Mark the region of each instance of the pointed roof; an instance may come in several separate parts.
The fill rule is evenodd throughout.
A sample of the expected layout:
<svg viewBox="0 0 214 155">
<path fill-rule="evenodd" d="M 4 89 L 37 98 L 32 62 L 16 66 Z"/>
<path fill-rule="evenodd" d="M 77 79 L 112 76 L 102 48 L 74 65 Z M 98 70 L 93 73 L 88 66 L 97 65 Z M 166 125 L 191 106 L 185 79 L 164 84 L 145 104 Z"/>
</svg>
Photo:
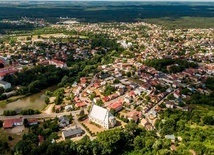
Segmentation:
<svg viewBox="0 0 214 155">
<path fill-rule="evenodd" d="M 98 106 L 94 104 L 92 107 L 92 109 L 89 115 L 89 117 L 95 118 L 96 119 L 100 121 L 105 123 L 106 124 L 110 123 L 109 122 L 109 117 L 113 117 L 113 115 L 106 109 L 102 107 Z"/>
</svg>

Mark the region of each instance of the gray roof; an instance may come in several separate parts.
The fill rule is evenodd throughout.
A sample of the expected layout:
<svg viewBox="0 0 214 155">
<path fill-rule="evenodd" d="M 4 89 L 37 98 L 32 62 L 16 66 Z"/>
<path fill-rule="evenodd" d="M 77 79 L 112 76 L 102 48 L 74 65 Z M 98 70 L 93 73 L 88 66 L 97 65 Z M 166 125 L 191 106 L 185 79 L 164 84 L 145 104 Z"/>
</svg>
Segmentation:
<svg viewBox="0 0 214 155">
<path fill-rule="evenodd" d="M 175 136 L 173 135 L 165 135 L 165 138 L 168 139 L 175 140 Z"/>
<path fill-rule="evenodd" d="M 9 83 L 9 82 L 4 81 L 0 80 L 0 84 L 5 85 Z"/>
<path fill-rule="evenodd" d="M 62 133 L 66 139 L 67 136 L 68 137 L 75 135 L 82 134 L 85 132 L 79 127 L 78 128 L 70 129 L 62 132 Z"/>
</svg>

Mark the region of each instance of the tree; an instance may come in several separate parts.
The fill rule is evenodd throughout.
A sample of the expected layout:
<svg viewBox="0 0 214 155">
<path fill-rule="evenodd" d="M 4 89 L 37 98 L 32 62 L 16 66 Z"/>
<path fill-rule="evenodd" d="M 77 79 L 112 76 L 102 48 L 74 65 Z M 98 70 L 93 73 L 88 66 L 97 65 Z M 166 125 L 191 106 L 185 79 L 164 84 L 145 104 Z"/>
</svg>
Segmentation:
<svg viewBox="0 0 214 155">
<path fill-rule="evenodd" d="M 82 109 L 79 114 L 79 116 L 83 116 L 85 113 L 83 109 Z"/>
<path fill-rule="evenodd" d="M 4 121 L 0 120 L 0 128 L 3 127 L 3 122 Z"/>
<path fill-rule="evenodd" d="M 56 105 L 58 105 L 62 103 L 63 99 L 60 95 L 57 95 L 56 99 L 54 101 Z"/>
<path fill-rule="evenodd" d="M 102 154 L 108 155 L 113 154 L 118 154 L 123 151 L 123 149 L 126 145 L 126 139 L 125 135 L 122 130 L 123 129 L 115 129 L 113 130 L 109 130 L 101 134 L 98 134 L 97 139 L 99 145 L 100 143 L 100 148 L 102 148 L 101 153 Z"/>
<path fill-rule="evenodd" d="M 8 140 L 11 141 L 13 140 L 12 136 L 8 136 Z"/>
<path fill-rule="evenodd" d="M 50 103 L 50 100 L 48 96 L 45 96 L 45 103 L 48 104 Z"/>
<path fill-rule="evenodd" d="M 126 75 L 127 77 L 131 77 L 131 72 L 127 72 Z"/>
<path fill-rule="evenodd" d="M 136 136 L 134 139 L 134 146 L 135 150 L 139 150 L 145 147 L 145 142 L 144 138 L 140 136 Z"/>
<path fill-rule="evenodd" d="M 25 118 L 23 122 L 24 126 L 25 127 L 29 127 L 29 124 L 28 119 Z"/>
<path fill-rule="evenodd" d="M 110 112 L 111 114 L 115 116 L 116 112 L 116 110 L 112 108 L 111 107 Z"/>
<path fill-rule="evenodd" d="M 4 88 L 2 87 L 0 87 L 0 94 L 1 96 L 4 92 Z"/>
<path fill-rule="evenodd" d="M 204 124 L 209 125 L 214 125 L 214 116 L 208 115 L 207 115 L 202 118 L 204 119 L 202 119 Z"/>
<path fill-rule="evenodd" d="M 104 104 L 102 100 L 99 100 L 95 103 L 99 106 L 102 106 Z"/>
</svg>

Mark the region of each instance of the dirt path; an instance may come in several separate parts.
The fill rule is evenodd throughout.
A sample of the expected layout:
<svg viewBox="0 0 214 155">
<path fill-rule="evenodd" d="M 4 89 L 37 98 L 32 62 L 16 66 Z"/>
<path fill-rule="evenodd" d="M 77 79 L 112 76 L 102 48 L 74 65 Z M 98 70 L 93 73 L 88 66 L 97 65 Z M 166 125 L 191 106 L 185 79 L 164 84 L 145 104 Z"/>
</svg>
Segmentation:
<svg viewBox="0 0 214 155">
<path fill-rule="evenodd" d="M 51 114 L 52 112 L 52 110 L 54 106 L 54 104 L 50 104 L 44 109 L 43 113 L 47 114 Z"/>
</svg>

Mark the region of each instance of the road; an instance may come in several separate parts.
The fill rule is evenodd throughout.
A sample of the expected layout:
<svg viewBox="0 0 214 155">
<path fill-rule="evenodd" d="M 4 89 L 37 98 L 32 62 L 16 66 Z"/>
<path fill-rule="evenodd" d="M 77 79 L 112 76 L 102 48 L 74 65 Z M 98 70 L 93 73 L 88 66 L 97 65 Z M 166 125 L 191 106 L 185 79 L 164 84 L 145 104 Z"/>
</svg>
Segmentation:
<svg viewBox="0 0 214 155">
<path fill-rule="evenodd" d="M 91 100 L 86 97 L 82 97 L 82 93 L 86 91 L 94 84 L 94 80 L 96 79 L 97 74 L 98 74 L 100 73 L 96 73 L 93 77 L 89 85 L 79 94 L 79 98 L 81 101 L 85 101 L 88 106 L 88 103 L 92 102 L 91 101 Z"/>
<path fill-rule="evenodd" d="M 92 137 L 88 131 L 86 130 L 85 129 L 82 125 L 77 119 L 76 115 L 75 114 L 74 119 L 75 125 L 82 128 L 82 130 L 83 128 L 87 136 L 89 136 L 90 140 L 93 140 L 97 137 Z"/>
<path fill-rule="evenodd" d="M 164 99 L 165 99 L 175 91 L 171 91 L 170 93 L 163 98 L 149 110 L 144 114 L 147 119 L 148 119 L 150 123 L 153 123 L 153 119 L 152 121 L 149 116 L 151 111 L 154 111 L 156 107 L 157 106 L 161 104 L 162 102 L 163 104 Z"/>
<path fill-rule="evenodd" d="M 0 116 L 0 120 L 10 119 L 21 118 L 19 117 L 26 118 L 50 118 L 59 117 L 64 115 L 68 115 L 72 114 L 74 116 L 80 112 L 80 110 L 75 110 L 77 111 L 66 112 L 58 113 L 44 114 L 29 115 L 22 115 L 8 116 Z"/>
</svg>

